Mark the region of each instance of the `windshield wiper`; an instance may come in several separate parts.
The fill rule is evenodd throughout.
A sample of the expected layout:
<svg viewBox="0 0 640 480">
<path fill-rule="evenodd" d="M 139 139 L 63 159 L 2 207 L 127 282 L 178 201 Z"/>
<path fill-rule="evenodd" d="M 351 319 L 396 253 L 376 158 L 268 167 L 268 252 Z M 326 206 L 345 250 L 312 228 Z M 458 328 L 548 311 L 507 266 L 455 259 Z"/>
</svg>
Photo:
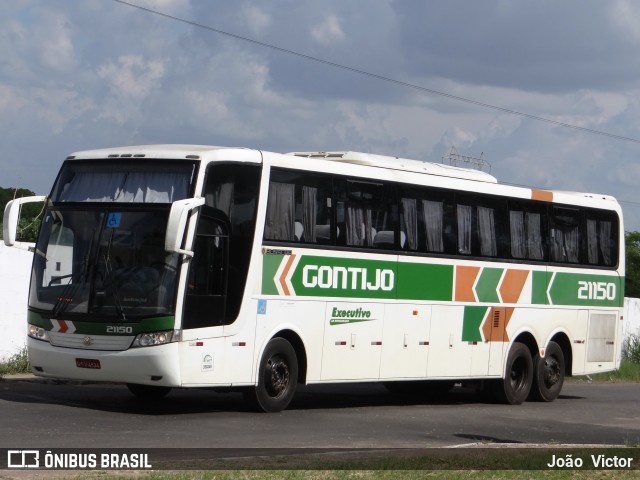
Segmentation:
<svg viewBox="0 0 640 480">
<path fill-rule="evenodd" d="M 73 298 L 68 296 L 75 293 L 74 288 L 79 285 L 73 282 L 73 278 L 70 278 L 68 283 L 62 291 L 58 297 L 52 309 L 52 318 L 56 318 L 66 310 L 69 304 L 73 302 Z"/>
<path fill-rule="evenodd" d="M 115 284 L 114 270 L 113 269 L 111 259 L 111 249 L 115 233 L 115 229 L 111 229 L 111 233 L 107 247 L 107 252 L 102 256 L 105 264 L 105 274 L 107 278 L 110 278 L 108 285 L 111 291 L 116 311 L 122 320 L 126 322 L 126 316 L 123 309 L 118 290 Z"/>
</svg>

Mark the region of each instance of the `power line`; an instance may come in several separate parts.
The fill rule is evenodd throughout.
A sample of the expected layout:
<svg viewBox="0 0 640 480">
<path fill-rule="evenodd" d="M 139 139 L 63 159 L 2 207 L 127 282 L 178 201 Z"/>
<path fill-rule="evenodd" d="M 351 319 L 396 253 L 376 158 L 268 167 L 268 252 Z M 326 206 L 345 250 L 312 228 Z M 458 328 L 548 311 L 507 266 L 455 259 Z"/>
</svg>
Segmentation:
<svg viewBox="0 0 640 480">
<path fill-rule="evenodd" d="M 117 3 L 172 20 L 259 46 L 304 59 L 390 83 L 466 103 L 512 115 L 518 116 L 559 126 L 569 128 L 618 140 L 640 144 L 640 140 L 633 138 L 579 126 L 509 109 L 424 87 L 388 77 L 305 54 L 240 35 L 221 30 L 213 27 L 148 8 L 122 0 L 111 0 Z M 640 202 L 617 200 L 621 204 L 640 206 Z"/>
<path fill-rule="evenodd" d="M 451 94 L 389 77 L 302 53 L 240 35 L 232 33 L 206 25 L 135 4 L 122 0 L 111 0 L 117 3 L 172 20 L 216 33 L 272 50 L 346 71 L 422 92 L 477 106 L 507 114 L 521 117 L 583 132 L 607 137 L 612 139 L 640 144 L 640 139 L 624 136 L 567 123 L 479 101 Z"/>
</svg>

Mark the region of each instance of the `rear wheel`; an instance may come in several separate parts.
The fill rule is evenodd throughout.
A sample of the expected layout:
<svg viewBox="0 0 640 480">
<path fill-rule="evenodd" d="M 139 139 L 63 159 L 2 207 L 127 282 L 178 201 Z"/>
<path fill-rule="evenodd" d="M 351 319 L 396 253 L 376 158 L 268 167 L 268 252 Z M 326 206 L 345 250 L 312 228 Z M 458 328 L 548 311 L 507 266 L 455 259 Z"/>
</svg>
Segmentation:
<svg viewBox="0 0 640 480">
<path fill-rule="evenodd" d="M 556 399 L 560 393 L 563 385 L 565 374 L 565 363 L 563 351 L 557 343 L 551 341 L 546 348 L 544 359 L 538 353 L 533 361 L 534 369 L 533 386 L 531 392 L 531 398 L 540 401 L 550 402 Z"/>
<path fill-rule="evenodd" d="M 284 410 L 290 403 L 296 391 L 298 372 L 298 364 L 295 351 L 289 342 L 282 338 L 274 338 L 269 341 L 260 361 L 258 373 L 258 381 L 255 387 L 245 391 L 245 397 L 251 405 L 265 412 L 276 412 Z"/>
<path fill-rule="evenodd" d="M 136 384 L 127 384 L 127 387 L 131 393 L 133 393 L 137 397 L 146 400 L 158 400 L 164 397 L 171 391 L 171 387 L 159 386 Z"/>
<path fill-rule="evenodd" d="M 494 395 L 498 401 L 513 405 L 521 404 L 526 400 L 530 393 L 533 381 L 533 363 L 531 355 L 528 348 L 523 343 L 515 342 L 512 346 L 507 358 L 505 379 L 495 382 L 493 390 Z"/>
</svg>

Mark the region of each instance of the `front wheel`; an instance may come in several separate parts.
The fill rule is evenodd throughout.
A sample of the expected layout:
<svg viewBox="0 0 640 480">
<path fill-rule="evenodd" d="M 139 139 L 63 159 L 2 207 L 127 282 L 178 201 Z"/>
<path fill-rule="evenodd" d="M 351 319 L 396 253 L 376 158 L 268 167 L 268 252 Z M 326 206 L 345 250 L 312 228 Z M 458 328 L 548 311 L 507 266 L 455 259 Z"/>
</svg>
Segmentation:
<svg viewBox="0 0 640 480">
<path fill-rule="evenodd" d="M 533 386 L 531 392 L 531 397 L 536 400 L 550 402 L 556 399 L 560 393 L 563 385 L 565 374 L 565 363 L 563 351 L 557 343 L 550 341 L 546 349 L 544 359 L 538 353 L 533 361 L 534 369 Z"/>
<path fill-rule="evenodd" d="M 505 374 L 505 378 L 495 383 L 493 392 L 497 400 L 507 404 L 516 405 L 523 403 L 529 395 L 533 381 L 533 361 L 529 349 L 523 344 L 518 342 L 514 342 L 508 354 Z"/>
<path fill-rule="evenodd" d="M 295 393 L 297 384 L 298 372 L 298 364 L 295 350 L 288 341 L 282 338 L 273 338 L 267 345 L 259 365 L 257 385 L 245 392 L 245 397 L 254 407 L 265 412 L 278 412 L 287 408 Z"/>
</svg>

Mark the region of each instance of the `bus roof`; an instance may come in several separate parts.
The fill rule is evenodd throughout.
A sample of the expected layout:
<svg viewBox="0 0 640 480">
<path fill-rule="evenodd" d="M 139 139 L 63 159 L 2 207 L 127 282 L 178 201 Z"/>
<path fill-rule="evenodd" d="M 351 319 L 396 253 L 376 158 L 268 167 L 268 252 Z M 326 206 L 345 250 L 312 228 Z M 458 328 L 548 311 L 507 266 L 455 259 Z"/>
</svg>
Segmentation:
<svg viewBox="0 0 640 480">
<path fill-rule="evenodd" d="M 397 157 L 387 156 L 351 151 L 341 151 L 339 152 L 292 152 L 287 154 L 300 157 L 324 159 L 333 161 L 356 164 L 375 167 L 396 170 L 420 173 L 424 174 L 472 180 L 490 183 L 498 183 L 497 179 L 488 173 L 477 170 L 457 167 L 447 165 L 408 159 Z"/>
<path fill-rule="evenodd" d="M 160 144 L 152 145 L 127 146 L 89 150 L 75 152 L 68 156 L 67 160 L 100 159 L 157 159 L 217 161 L 217 160 L 262 163 L 264 152 L 250 148 L 179 144 Z M 483 171 L 397 157 L 350 151 L 320 151 L 316 152 L 292 152 L 285 154 L 274 154 L 290 158 L 295 157 L 371 167 L 402 172 L 420 173 L 425 175 L 472 181 L 488 184 L 498 184 L 498 180 L 493 176 Z M 618 204 L 613 196 L 589 193 L 552 190 L 542 190 L 521 186 L 524 191 L 530 191 L 533 199 L 572 204 L 576 202 L 587 203 L 606 201 Z M 509 184 L 499 184 L 509 188 Z"/>
<path fill-rule="evenodd" d="M 68 156 L 67 160 L 133 158 L 138 159 L 170 159 L 177 160 L 182 159 L 213 160 L 221 158 L 229 160 L 261 163 L 262 159 L 261 151 L 239 147 L 229 147 L 198 145 L 168 144 L 159 144 L 157 145 L 147 145 L 116 147 L 75 152 Z"/>
</svg>

